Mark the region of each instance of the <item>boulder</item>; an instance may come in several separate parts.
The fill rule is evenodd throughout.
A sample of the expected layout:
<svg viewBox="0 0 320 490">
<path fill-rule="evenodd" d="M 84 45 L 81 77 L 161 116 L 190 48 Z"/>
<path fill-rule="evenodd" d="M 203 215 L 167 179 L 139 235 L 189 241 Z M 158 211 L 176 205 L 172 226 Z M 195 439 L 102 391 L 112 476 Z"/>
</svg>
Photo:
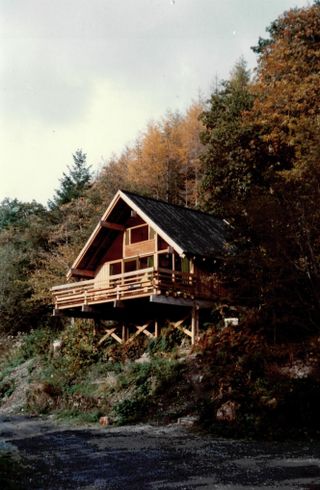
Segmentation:
<svg viewBox="0 0 320 490">
<path fill-rule="evenodd" d="M 108 417 L 109 416 L 101 416 L 99 419 L 99 424 L 103 427 L 110 425 L 110 421 Z"/>
<path fill-rule="evenodd" d="M 236 402 L 229 400 L 220 406 L 216 413 L 216 418 L 218 421 L 227 422 L 234 422 L 236 419 L 236 412 L 240 405 Z"/>
</svg>

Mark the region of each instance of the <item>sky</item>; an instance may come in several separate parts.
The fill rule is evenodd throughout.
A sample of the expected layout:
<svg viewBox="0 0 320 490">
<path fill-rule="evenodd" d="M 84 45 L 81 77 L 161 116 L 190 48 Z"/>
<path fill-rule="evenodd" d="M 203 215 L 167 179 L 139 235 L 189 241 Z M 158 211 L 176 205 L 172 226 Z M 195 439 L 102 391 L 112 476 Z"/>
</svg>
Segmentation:
<svg viewBox="0 0 320 490">
<path fill-rule="evenodd" d="M 226 79 L 236 62 L 243 56 L 252 70 L 256 65 L 256 56 L 250 48 L 257 44 L 258 38 L 267 36 L 265 28 L 288 8 L 307 6 L 309 2 L 302 0 L 0 0 L 0 201 L 7 197 L 27 202 L 35 200 L 44 204 L 53 197 L 63 173 L 73 162 L 72 156 L 78 148 L 87 153 L 87 161 L 96 173 L 113 154 L 118 154 L 142 132 L 150 120 L 158 120 L 169 110 L 184 110 L 200 96 L 208 97 L 217 80 Z"/>
</svg>

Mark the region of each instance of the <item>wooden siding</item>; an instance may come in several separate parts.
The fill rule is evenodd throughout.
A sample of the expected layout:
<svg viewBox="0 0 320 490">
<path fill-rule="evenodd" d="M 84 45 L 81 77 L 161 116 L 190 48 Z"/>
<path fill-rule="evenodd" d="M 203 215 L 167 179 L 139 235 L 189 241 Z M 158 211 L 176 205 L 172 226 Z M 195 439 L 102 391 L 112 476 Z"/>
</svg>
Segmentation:
<svg viewBox="0 0 320 490">
<path fill-rule="evenodd" d="M 135 257 L 136 257 L 148 254 L 153 254 L 155 251 L 156 242 L 155 239 L 150 239 L 152 240 L 147 240 L 127 245 L 124 246 L 124 258 Z"/>
</svg>

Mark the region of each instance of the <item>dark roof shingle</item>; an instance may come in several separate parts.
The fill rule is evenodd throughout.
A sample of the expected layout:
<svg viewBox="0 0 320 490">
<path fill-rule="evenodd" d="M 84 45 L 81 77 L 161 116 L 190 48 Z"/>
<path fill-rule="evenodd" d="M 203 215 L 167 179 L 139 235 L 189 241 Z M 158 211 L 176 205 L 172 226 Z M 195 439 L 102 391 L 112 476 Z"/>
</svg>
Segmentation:
<svg viewBox="0 0 320 490">
<path fill-rule="evenodd" d="M 206 257 L 223 254 L 226 250 L 228 231 L 228 226 L 224 221 L 204 212 L 180 206 L 170 204 L 151 198 L 145 197 L 126 191 L 121 191 L 130 199 L 161 229 L 178 245 L 183 249 L 186 254 L 197 256 Z"/>
</svg>

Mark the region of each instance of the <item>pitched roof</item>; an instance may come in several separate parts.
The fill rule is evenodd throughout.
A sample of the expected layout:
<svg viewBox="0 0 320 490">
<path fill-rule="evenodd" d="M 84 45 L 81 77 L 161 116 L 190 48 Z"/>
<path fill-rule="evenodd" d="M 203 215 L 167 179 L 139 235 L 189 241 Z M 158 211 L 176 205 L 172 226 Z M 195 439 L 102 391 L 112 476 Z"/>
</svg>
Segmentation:
<svg viewBox="0 0 320 490">
<path fill-rule="evenodd" d="M 130 216 L 130 211 L 134 210 L 145 221 L 158 232 L 161 237 L 181 255 L 204 257 L 215 257 L 220 256 L 226 251 L 228 228 L 225 222 L 209 214 L 199 211 L 172 204 L 126 191 L 118 191 L 103 216 L 101 222 L 106 221 L 118 224 L 125 223 Z M 100 222 L 91 235 L 79 255 L 74 262 L 67 276 L 70 277 L 75 269 L 94 271 L 105 255 L 107 250 L 119 232 L 114 229 L 108 229 Z"/>
<path fill-rule="evenodd" d="M 181 206 L 173 205 L 166 202 L 138 195 L 127 191 L 122 192 L 142 210 L 149 218 L 153 222 L 181 248 L 186 255 L 190 255 L 206 257 L 223 253 L 226 249 L 227 226 L 225 222 L 207 213 Z"/>
</svg>

